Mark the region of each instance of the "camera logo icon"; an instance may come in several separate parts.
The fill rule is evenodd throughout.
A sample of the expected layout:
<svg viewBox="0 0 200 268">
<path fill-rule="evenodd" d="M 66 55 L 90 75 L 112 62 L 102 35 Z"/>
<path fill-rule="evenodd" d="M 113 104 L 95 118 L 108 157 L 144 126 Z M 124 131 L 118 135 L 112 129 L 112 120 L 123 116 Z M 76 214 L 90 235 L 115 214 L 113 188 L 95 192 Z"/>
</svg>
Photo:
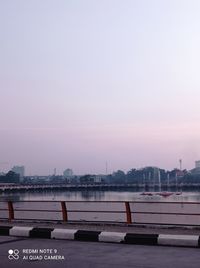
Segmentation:
<svg viewBox="0 0 200 268">
<path fill-rule="evenodd" d="M 8 252 L 8 259 L 13 260 L 18 260 L 19 258 L 19 250 L 18 249 L 14 249 L 13 251 L 13 249 L 9 249 Z"/>
</svg>

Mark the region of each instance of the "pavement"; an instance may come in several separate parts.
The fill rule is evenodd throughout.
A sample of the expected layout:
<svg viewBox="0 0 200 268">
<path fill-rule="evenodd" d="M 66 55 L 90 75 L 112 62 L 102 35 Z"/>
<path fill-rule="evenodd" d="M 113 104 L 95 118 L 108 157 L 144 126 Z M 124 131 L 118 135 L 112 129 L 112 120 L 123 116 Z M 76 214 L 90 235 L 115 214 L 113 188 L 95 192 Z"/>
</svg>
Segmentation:
<svg viewBox="0 0 200 268">
<path fill-rule="evenodd" d="M 134 245 L 109 243 L 87 242 L 76 241 L 43 239 L 25 238 L 18 238 L 7 236 L 0 236 L 0 264 L 1 268 L 41 268 L 79 268 L 109 268 L 113 267 L 118 268 L 173 268 L 199 268 L 200 258 L 199 249 L 197 248 L 167 247 L 169 246 L 161 247 L 156 246 Z"/>
<path fill-rule="evenodd" d="M 200 226 L 168 225 L 156 225 L 146 224 L 148 225 L 140 224 L 132 224 L 130 225 L 122 223 L 123 224 L 115 223 L 100 223 L 84 222 L 80 223 L 74 222 L 54 222 L 34 221 L 36 222 L 30 221 L 14 221 L 10 222 L 2 220 L 0 222 L 0 226 L 29 226 L 47 228 L 52 228 L 71 229 L 82 230 L 105 231 L 115 232 L 138 233 L 143 233 L 156 234 L 160 233 L 165 234 L 191 235 L 200 235 Z"/>
</svg>

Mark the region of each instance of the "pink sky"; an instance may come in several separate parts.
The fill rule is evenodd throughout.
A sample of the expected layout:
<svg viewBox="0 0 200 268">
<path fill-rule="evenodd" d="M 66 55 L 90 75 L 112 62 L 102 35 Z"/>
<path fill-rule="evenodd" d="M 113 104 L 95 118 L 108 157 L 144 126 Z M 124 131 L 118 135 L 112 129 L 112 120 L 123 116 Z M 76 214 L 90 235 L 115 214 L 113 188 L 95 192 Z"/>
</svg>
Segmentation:
<svg viewBox="0 0 200 268">
<path fill-rule="evenodd" d="M 200 21 L 200 1 L 171 0 L 167 1 L 152 0 L 118 1 L 88 1 L 23 0 L 17 1 L 13 0 L 0 2 L 0 16 L 1 44 L 0 59 L 0 147 L 1 151 L 0 162 L 8 162 L 7 167 L 0 165 L 0 171 L 16 165 L 25 165 L 27 174 L 52 174 L 55 166 L 60 174 L 67 168 L 72 168 L 76 174 L 95 173 L 105 173 L 105 164 L 107 160 L 109 173 L 119 169 L 126 171 L 134 167 L 138 168 L 148 165 L 158 166 L 167 169 L 178 167 L 180 158 L 183 158 L 183 168 L 190 169 L 194 167 L 194 161 L 200 159 L 200 78 L 199 74 L 200 64 L 200 39 L 199 35 Z"/>
</svg>

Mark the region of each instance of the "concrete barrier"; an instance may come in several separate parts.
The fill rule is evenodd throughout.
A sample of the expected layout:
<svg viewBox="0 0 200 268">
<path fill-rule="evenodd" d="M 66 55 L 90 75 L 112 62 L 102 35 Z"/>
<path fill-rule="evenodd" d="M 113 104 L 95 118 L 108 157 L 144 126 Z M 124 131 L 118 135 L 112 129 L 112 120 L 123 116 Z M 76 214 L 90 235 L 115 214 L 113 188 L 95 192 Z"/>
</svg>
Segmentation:
<svg viewBox="0 0 200 268">
<path fill-rule="evenodd" d="M 35 238 L 58 239 L 75 240 L 80 241 L 103 242 L 109 242 L 125 244 L 146 245 L 169 246 L 199 247 L 200 247 L 200 236 L 196 235 L 182 235 L 148 234 L 136 233 L 138 234 L 130 233 L 96 231 L 76 230 L 72 229 L 44 228 L 39 228 L 16 226 L 0 226 L 0 235 L 20 236 L 25 237 Z"/>
<path fill-rule="evenodd" d="M 34 228 L 30 231 L 29 236 L 32 238 L 51 238 L 51 232 L 55 229 L 49 228 Z"/>
<path fill-rule="evenodd" d="M 29 227 L 23 226 L 25 227 L 21 226 L 14 226 L 14 227 L 10 229 L 10 235 L 12 236 L 16 236 L 29 237 L 30 233 L 30 232 L 33 228 L 34 227 Z"/>
<path fill-rule="evenodd" d="M 74 240 L 74 235 L 77 231 L 78 230 L 70 229 L 54 229 L 51 233 L 51 238 L 56 239 L 61 239 Z"/>
<path fill-rule="evenodd" d="M 158 244 L 161 245 L 181 246 L 185 246 L 198 247 L 199 236 L 195 235 L 172 235 L 160 234 L 158 238 Z"/>
<path fill-rule="evenodd" d="M 114 242 L 119 243 L 124 241 L 124 236 L 125 238 L 126 233 L 114 232 L 101 232 L 99 236 L 99 241 L 104 242 Z"/>
</svg>

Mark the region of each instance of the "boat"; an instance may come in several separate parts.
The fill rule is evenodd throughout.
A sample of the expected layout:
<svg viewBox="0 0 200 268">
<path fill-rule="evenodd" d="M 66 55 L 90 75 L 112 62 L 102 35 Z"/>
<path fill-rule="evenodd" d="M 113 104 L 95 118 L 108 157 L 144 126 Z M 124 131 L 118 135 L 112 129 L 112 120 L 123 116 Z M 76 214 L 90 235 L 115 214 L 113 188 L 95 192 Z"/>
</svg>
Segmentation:
<svg viewBox="0 0 200 268">
<path fill-rule="evenodd" d="M 168 197 L 174 194 L 173 192 L 159 192 L 161 193 L 156 193 L 159 195 L 163 197 Z"/>
<path fill-rule="evenodd" d="M 154 194 L 151 192 L 144 192 L 139 195 L 146 195 L 144 196 L 148 195 L 146 196 L 152 196 Z"/>
<path fill-rule="evenodd" d="M 174 194 L 179 195 L 183 194 L 181 193 L 183 192 L 177 192 Z"/>
</svg>

